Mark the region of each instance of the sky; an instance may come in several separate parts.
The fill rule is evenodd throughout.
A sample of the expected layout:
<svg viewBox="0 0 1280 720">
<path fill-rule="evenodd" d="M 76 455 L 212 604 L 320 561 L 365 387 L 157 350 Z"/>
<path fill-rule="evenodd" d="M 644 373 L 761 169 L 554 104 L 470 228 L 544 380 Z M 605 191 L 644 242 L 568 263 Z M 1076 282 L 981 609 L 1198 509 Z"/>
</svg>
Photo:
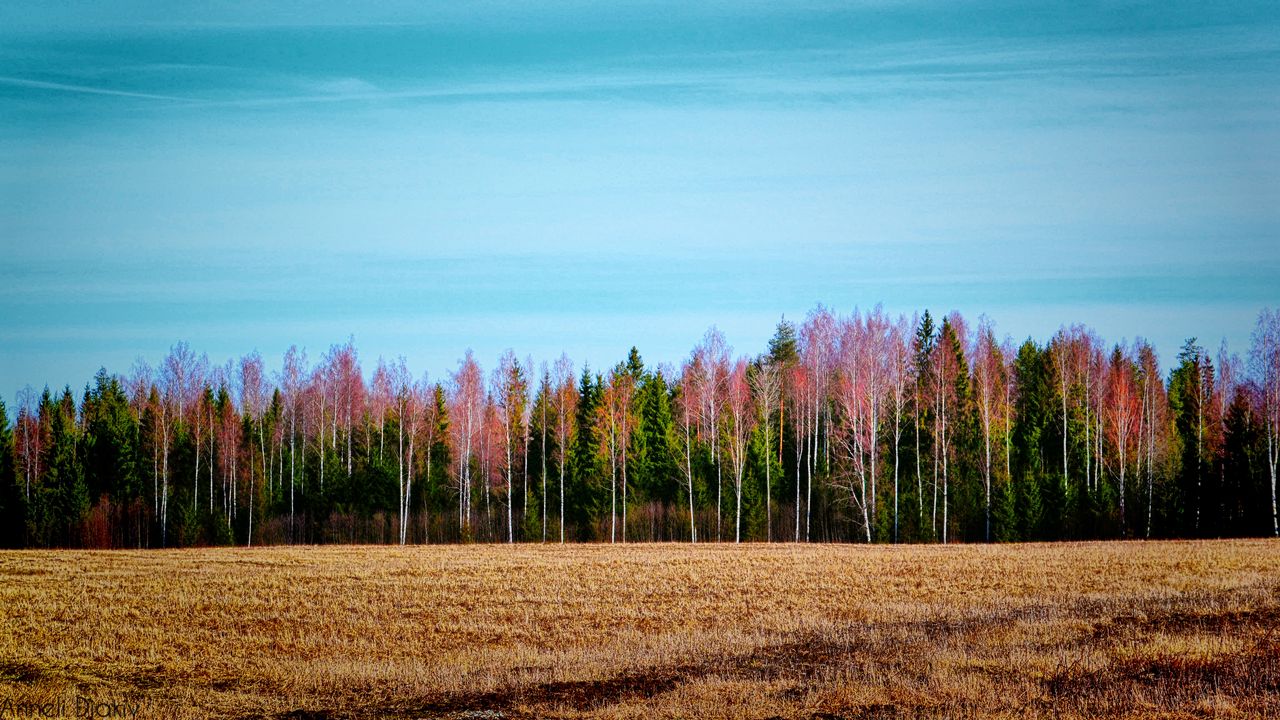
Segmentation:
<svg viewBox="0 0 1280 720">
<path fill-rule="evenodd" d="M 1259 309 L 1280 303 L 1280 5 L 1274 2 L 718 2 L 386 2 L 112 2 L 11 0 L 0 6 L 0 396 L 9 402 L 23 385 L 82 388 L 99 367 L 126 374 L 139 356 L 154 366 L 179 339 L 219 363 L 257 349 L 273 367 L 292 343 L 316 358 L 353 336 L 365 369 L 403 354 L 414 372 L 444 379 L 469 347 L 488 368 L 502 351 L 609 367 L 636 345 L 648 362 L 678 362 L 713 324 L 742 355 L 760 353 L 781 316 L 798 321 L 819 302 L 841 313 L 882 303 L 890 313 L 987 313 L 1001 335 L 1046 340 L 1063 324 L 1086 322 L 1109 344 L 1145 336 L 1169 364 L 1187 336 L 1244 353 Z"/>
</svg>

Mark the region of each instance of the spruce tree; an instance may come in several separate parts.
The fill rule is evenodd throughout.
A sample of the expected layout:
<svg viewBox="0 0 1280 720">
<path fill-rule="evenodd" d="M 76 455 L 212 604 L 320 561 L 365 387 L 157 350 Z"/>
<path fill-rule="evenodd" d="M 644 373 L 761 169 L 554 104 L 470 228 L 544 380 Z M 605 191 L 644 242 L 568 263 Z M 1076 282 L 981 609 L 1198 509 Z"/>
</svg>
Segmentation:
<svg viewBox="0 0 1280 720">
<path fill-rule="evenodd" d="M 23 529 L 26 523 L 22 488 L 19 483 L 14 462 L 14 438 L 4 402 L 0 398 L 0 547 L 21 547 L 23 540 Z"/>
<path fill-rule="evenodd" d="M 595 416 L 601 400 L 603 378 L 591 374 L 589 368 L 584 366 L 578 389 L 579 402 L 576 411 L 576 427 L 571 443 L 569 465 L 571 482 L 566 491 L 566 517 L 577 527 L 577 540 L 596 540 L 595 519 L 601 516 L 602 510 L 606 510 L 604 501 L 606 494 L 606 472 L 602 470 L 601 449 L 601 440 L 596 430 Z"/>
</svg>

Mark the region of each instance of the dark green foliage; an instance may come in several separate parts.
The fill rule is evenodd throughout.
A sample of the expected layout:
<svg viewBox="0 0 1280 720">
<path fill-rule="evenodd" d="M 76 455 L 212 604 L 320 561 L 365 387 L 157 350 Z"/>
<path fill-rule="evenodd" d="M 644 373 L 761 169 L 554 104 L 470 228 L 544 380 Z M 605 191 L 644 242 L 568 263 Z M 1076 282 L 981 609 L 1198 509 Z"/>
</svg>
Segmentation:
<svg viewBox="0 0 1280 720">
<path fill-rule="evenodd" d="M 1062 479 L 1046 461 L 1046 457 L 1059 436 L 1052 432 L 1055 394 L 1050 376 L 1051 370 L 1047 352 L 1028 339 L 1020 347 L 1015 363 L 1015 373 L 1018 379 L 1014 413 L 1018 420 L 1013 427 L 1013 449 L 1011 463 L 1014 507 L 1022 540 L 1048 539 L 1057 533 L 1059 523 L 1045 517 L 1044 496 L 1047 490 L 1054 503 L 1060 495 Z"/>
<path fill-rule="evenodd" d="M 1023 539 L 1023 531 L 1019 524 L 1018 509 L 1018 503 L 1015 484 L 1011 482 L 995 482 L 992 489 L 992 539 L 996 542 L 1015 542 Z"/>
<path fill-rule="evenodd" d="M 769 342 L 767 355 L 770 362 L 784 368 L 792 366 L 799 361 L 799 349 L 795 325 L 782 318 L 776 328 L 775 333 Z"/>
<path fill-rule="evenodd" d="M 13 431 L 9 424 L 9 419 L 3 400 L 0 400 L 0 547 L 12 548 L 22 546 L 26 511 L 22 486 L 16 470 L 16 450 Z"/>
<path fill-rule="evenodd" d="M 1172 489 L 1175 511 L 1170 519 L 1181 536 L 1202 536 L 1208 529 L 1202 519 L 1206 497 L 1206 484 L 1211 481 L 1211 466 L 1207 459 L 1213 439 L 1214 420 L 1212 402 L 1214 377 L 1213 368 L 1205 351 L 1192 338 L 1187 340 L 1178 356 L 1179 364 L 1171 373 L 1168 393 L 1170 410 L 1181 446 L 1181 462 L 1176 484 Z"/>
<path fill-rule="evenodd" d="M 138 428 L 119 380 L 102 369 L 95 377 L 95 385 L 86 396 L 83 406 L 85 474 L 89 496 L 95 500 L 105 495 L 121 500 L 131 500 L 142 496 L 141 478 L 138 467 L 139 445 Z"/>
<path fill-rule="evenodd" d="M 653 500 L 668 504 L 677 503 L 681 500 L 679 455 L 672 406 L 672 394 L 665 378 L 660 371 L 644 374 L 636 396 L 636 404 L 639 423 L 633 436 L 630 470 L 633 485 L 641 499 Z"/>
<path fill-rule="evenodd" d="M 602 455 L 601 443 L 605 441 L 599 435 L 594 416 L 600 407 L 603 379 L 599 376 L 593 376 L 588 368 L 584 368 L 579 382 L 575 432 L 571 441 L 569 460 L 569 480 L 566 489 L 566 522 L 576 527 L 576 539 L 583 541 L 598 539 L 594 520 L 608 513 L 608 466 Z"/>
<path fill-rule="evenodd" d="M 1222 492 L 1223 501 L 1221 509 L 1222 526 L 1226 535 L 1265 535 L 1270 529 L 1270 515 L 1269 478 L 1265 450 L 1266 444 L 1260 419 L 1250 404 L 1246 387 L 1239 387 L 1228 408 L 1225 420 L 1224 449 L 1221 467 L 1223 481 Z"/>
<path fill-rule="evenodd" d="M 79 436 L 74 398 L 68 386 L 59 401 L 54 402 L 46 389 L 41 405 L 41 422 L 47 420 L 49 430 L 47 444 L 40 455 L 45 474 L 33 500 L 34 535 L 41 544 L 56 546 L 71 546 L 80 543 L 80 526 L 89 508 L 89 498 L 82 465 L 78 452 Z"/>
</svg>

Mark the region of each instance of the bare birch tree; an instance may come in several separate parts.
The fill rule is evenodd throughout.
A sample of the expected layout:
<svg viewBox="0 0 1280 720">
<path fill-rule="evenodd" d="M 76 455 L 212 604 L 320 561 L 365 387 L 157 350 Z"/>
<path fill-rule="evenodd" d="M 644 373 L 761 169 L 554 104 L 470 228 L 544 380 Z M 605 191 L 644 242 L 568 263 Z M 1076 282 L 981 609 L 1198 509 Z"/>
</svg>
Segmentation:
<svg viewBox="0 0 1280 720">
<path fill-rule="evenodd" d="M 570 438 L 573 432 L 578 395 L 574 382 L 574 367 L 567 355 L 562 354 L 554 365 L 554 403 L 556 419 L 557 453 L 559 476 L 559 539 L 562 545 L 565 541 L 565 474 L 568 457 Z"/>
<path fill-rule="evenodd" d="M 771 448 L 773 417 L 781 405 L 782 381 L 781 369 L 773 359 L 765 356 L 760 362 L 751 376 L 755 404 L 759 411 L 759 418 L 764 426 L 765 451 L 764 456 L 765 473 L 766 527 L 766 541 L 772 542 L 773 515 L 772 510 L 771 468 L 774 462 Z"/>
<path fill-rule="evenodd" d="M 1280 311 L 1264 309 L 1259 315 L 1253 334 L 1250 357 L 1254 376 L 1261 394 L 1261 416 L 1263 421 L 1270 481 L 1273 534 L 1280 537 L 1280 518 L 1277 514 L 1277 465 L 1280 460 Z"/>
<path fill-rule="evenodd" d="M 741 543 L 741 522 L 744 474 L 751 435 L 754 429 L 756 417 L 752 402 L 750 383 L 748 377 L 748 366 L 745 358 L 740 358 L 733 365 L 728 375 L 727 390 L 727 406 L 730 424 L 728 435 L 729 454 L 732 467 L 734 488 L 736 502 L 735 519 L 735 543 Z"/>
</svg>

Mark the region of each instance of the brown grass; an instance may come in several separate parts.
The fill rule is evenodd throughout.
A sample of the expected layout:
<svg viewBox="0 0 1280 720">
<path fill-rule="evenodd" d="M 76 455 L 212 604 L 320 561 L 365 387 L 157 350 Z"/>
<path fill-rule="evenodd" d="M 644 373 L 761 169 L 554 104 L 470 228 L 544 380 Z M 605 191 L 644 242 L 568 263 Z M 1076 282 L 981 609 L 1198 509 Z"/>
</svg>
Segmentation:
<svg viewBox="0 0 1280 720">
<path fill-rule="evenodd" d="M 636 546 L 328 547 L 117 552 L 13 552 L 0 554 L 0 703 L 61 703 L 72 715 L 76 696 L 142 703 L 143 715 L 158 717 L 292 717 L 913 718 L 1280 717 L 1280 544 L 1272 540 L 934 547 L 640 545 Z"/>
</svg>

